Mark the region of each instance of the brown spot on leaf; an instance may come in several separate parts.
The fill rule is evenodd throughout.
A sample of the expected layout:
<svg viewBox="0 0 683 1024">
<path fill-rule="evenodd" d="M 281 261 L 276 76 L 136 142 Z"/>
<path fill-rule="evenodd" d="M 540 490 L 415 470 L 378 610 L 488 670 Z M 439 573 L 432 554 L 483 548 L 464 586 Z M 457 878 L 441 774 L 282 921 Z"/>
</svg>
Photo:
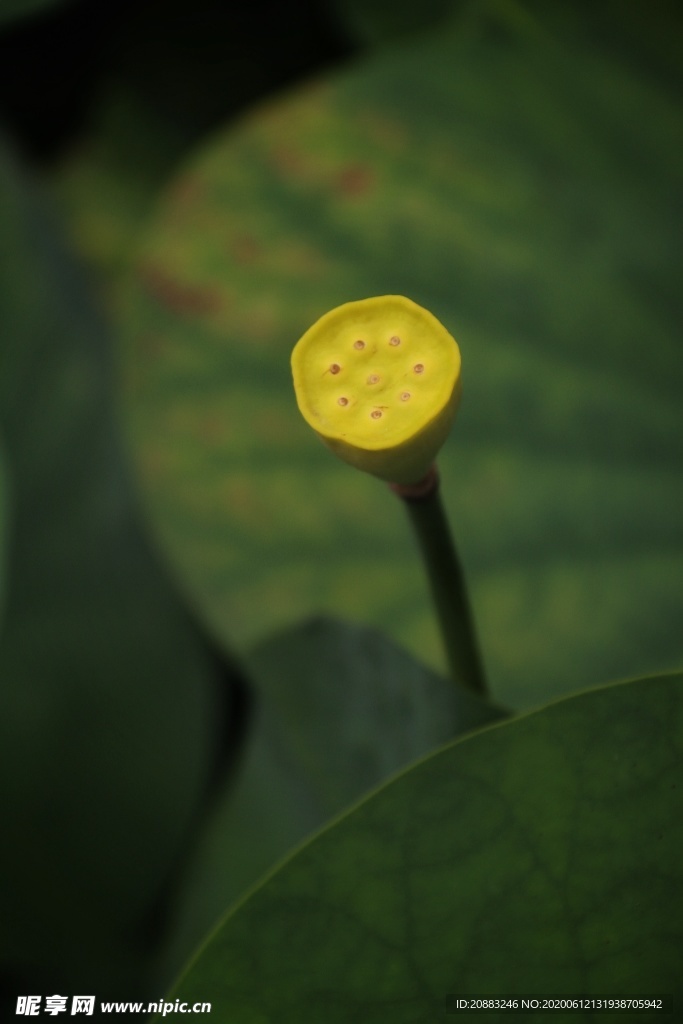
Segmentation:
<svg viewBox="0 0 683 1024">
<path fill-rule="evenodd" d="M 243 264 L 251 264 L 261 257 L 263 249 L 253 236 L 245 233 L 237 236 L 233 243 L 233 254 L 236 261 Z"/>
<path fill-rule="evenodd" d="M 164 355 L 168 348 L 168 340 L 162 335 L 157 332 L 151 331 L 145 331 L 138 337 L 138 344 L 139 348 L 147 357 L 158 358 Z"/>
<path fill-rule="evenodd" d="M 360 196 L 364 194 L 374 186 L 374 174 L 371 169 L 361 164 L 351 164 L 343 168 L 339 175 L 338 182 L 338 186 L 340 190 L 345 196 L 352 197 Z"/>
<path fill-rule="evenodd" d="M 170 200 L 182 206 L 189 205 L 193 205 L 202 199 L 205 194 L 204 184 L 197 174 L 183 177 L 171 186 L 169 192 L 169 196 Z"/>
<path fill-rule="evenodd" d="M 211 413 L 200 420 L 198 424 L 198 431 L 201 439 L 206 442 L 211 443 L 219 443 L 225 441 L 228 434 L 226 421 L 227 417 L 219 415 L 215 413 Z"/>
<path fill-rule="evenodd" d="M 273 152 L 273 160 L 276 168 L 286 175 L 300 175 L 304 166 L 304 160 L 300 154 L 290 147 L 286 146 L 278 146 Z"/>
<path fill-rule="evenodd" d="M 141 268 L 140 275 L 144 288 L 156 301 L 177 313 L 191 315 L 214 313 L 221 308 L 222 302 L 220 294 L 216 291 L 199 285 L 178 281 L 161 268 L 150 265 Z"/>
</svg>

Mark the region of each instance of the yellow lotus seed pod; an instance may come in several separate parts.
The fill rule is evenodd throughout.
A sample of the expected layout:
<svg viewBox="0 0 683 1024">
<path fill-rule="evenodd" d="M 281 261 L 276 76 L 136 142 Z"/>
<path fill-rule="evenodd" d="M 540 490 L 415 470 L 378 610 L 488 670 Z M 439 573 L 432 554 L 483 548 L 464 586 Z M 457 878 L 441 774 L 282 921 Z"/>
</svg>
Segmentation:
<svg viewBox="0 0 683 1024">
<path fill-rule="evenodd" d="M 447 436 L 458 406 L 461 390 L 461 359 L 458 344 L 433 314 L 403 296 L 389 295 L 348 302 L 323 315 L 302 337 L 293 350 L 291 362 L 297 401 L 301 414 L 326 445 L 343 460 L 364 471 L 392 483 L 411 484 L 423 479 Z"/>
</svg>

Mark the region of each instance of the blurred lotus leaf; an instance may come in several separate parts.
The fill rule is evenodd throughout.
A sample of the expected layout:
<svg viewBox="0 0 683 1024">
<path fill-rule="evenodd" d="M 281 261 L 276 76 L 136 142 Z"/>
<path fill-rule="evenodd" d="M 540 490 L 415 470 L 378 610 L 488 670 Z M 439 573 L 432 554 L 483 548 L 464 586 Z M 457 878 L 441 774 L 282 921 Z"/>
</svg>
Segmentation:
<svg viewBox="0 0 683 1024">
<path fill-rule="evenodd" d="M 3 825 L 0 879 L 0 963 L 10 991 L 88 991 L 132 997 L 144 991 L 164 926 L 164 904 L 185 855 L 218 760 L 217 749 L 231 705 L 234 674 L 227 659 L 219 663 L 157 561 L 142 521 L 124 458 L 114 408 L 111 353 L 107 326 L 86 288 L 85 275 L 65 247 L 39 191 L 3 144 L 0 152 L 0 420 L 11 477 L 11 527 L 7 537 L 5 610 L 0 635 L 0 815 Z"/>
<path fill-rule="evenodd" d="M 6 461 L 2 443 L 0 438 L 0 633 L 2 628 L 2 617 L 4 608 L 6 579 L 6 561 L 7 539 L 10 517 L 10 505 L 9 484 Z"/>
<path fill-rule="evenodd" d="M 420 4 L 412 0 L 333 0 L 333 7 L 341 23 L 350 35 L 364 45 L 374 45 L 392 40 L 403 35 L 428 28 L 440 22 L 455 11 L 459 13 L 463 5 L 463 0 L 421 0 Z"/>
<path fill-rule="evenodd" d="M 169 958 L 177 973 L 195 946 L 235 900 L 253 886 L 264 872 L 318 829 L 396 771 L 440 745 L 505 716 L 504 710 L 436 675 L 375 630 L 318 617 L 258 644 L 244 659 L 256 694 L 248 748 L 239 769 L 224 789 L 192 865 Z"/>
<path fill-rule="evenodd" d="M 457 427 L 440 455 L 443 489 L 469 579 L 492 690 L 503 702 L 525 707 L 583 683 L 678 666 L 683 658 L 679 613 L 683 597 L 683 434 L 680 265 L 681 241 L 674 211 L 680 207 L 683 155 L 680 92 L 670 76 L 657 77 L 625 47 L 623 54 L 563 5 L 531 18 L 510 17 L 522 6 L 482 5 L 479 18 L 378 52 L 329 79 L 313 82 L 255 112 L 238 127 L 214 137 L 178 176 L 159 207 L 127 298 L 123 355 L 128 423 L 148 504 L 161 543 L 214 630 L 243 649 L 264 634 L 319 610 L 379 626 L 437 667 L 442 662 L 428 598 L 401 509 L 376 482 L 337 464 L 311 439 L 292 398 L 288 356 L 297 337 L 329 308 L 371 294 L 405 294 L 432 311 L 457 337 L 463 358 L 463 400 Z"/>
</svg>

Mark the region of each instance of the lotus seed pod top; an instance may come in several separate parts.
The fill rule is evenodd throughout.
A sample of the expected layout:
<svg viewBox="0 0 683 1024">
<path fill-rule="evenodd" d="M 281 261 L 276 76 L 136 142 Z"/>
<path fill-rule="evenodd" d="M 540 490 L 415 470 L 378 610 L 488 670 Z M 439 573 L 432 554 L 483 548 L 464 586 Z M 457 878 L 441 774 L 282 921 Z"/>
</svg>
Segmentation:
<svg viewBox="0 0 683 1024">
<path fill-rule="evenodd" d="M 413 484 L 425 477 L 446 438 L 458 406 L 461 389 L 461 355 L 456 341 L 432 314 L 406 297 L 389 295 L 345 303 L 322 316 L 301 338 L 292 352 L 292 369 L 298 406 L 306 421 L 338 456 L 355 467 L 395 484 Z"/>
</svg>

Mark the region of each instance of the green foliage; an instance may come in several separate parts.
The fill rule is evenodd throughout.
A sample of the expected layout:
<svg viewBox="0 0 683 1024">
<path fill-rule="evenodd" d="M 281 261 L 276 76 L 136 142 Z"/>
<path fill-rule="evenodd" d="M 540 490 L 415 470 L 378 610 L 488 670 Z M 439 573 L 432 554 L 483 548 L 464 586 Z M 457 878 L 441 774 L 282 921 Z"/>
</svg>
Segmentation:
<svg viewBox="0 0 683 1024">
<path fill-rule="evenodd" d="M 350 34 L 365 45 L 383 43 L 405 34 L 433 26 L 451 13 L 453 9 L 462 6 L 462 0 L 421 0 L 420 4 L 412 0 L 333 0 L 333 6 L 341 23 Z"/>
<path fill-rule="evenodd" d="M 678 94 L 631 59 L 570 20 L 566 32 L 555 32 L 556 8 L 543 21 L 494 13 L 483 19 L 405 42 L 254 113 L 238 128 L 218 135 L 192 160 L 168 191 L 146 240 L 127 308 L 125 362 L 128 419 L 149 508 L 163 547 L 215 630 L 242 650 L 267 632 L 320 610 L 381 627 L 437 668 L 443 665 L 428 599 L 401 508 L 377 484 L 334 462 L 310 437 L 294 406 L 288 362 L 293 344 L 318 316 L 343 301 L 374 294 L 403 293 L 431 309 L 458 340 L 463 354 L 463 401 L 458 423 L 440 458 L 445 500 L 462 551 L 492 688 L 504 702 L 524 707 L 576 688 L 581 679 L 600 681 L 679 666 L 682 653 L 676 610 L 683 600 L 682 456 L 680 235 L 671 212 L 679 203 L 683 148 Z"/>
<path fill-rule="evenodd" d="M 187 140 L 151 105 L 125 84 L 115 83 L 108 88 L 94 115 L 96 123 L 86 142 L 65 156 L 51 180 L 52 188 L 74 243 L 97 271 L 111 304 L 116 300 L 121 279 L 127 270 L 140 228 Z"/>
<path fill-rule="evenodd" d="M 2 628 L 2 620 L 5 598 L 6 576 L 6 558 L 7 538 L 10 522 L 10 499 L 8 474 L 3 444 L 0 437 L 0 633 Z"/>
<path fill-rule="evenodd" d="M 683 878 L 683 809 L 680 766 L 683 755 L 683 676 L 650 678 L 589 691 L 465 738 L 423 759 L 335 821 L 253 890 L 210 938 L 171 996 L 192 1002 L 210 998 L 220 1019 L 256 1024 L 268 1022 L 430 1022 L 443 1019 L 446 994 L 663 992 L 683 998 L 680 964 Z M 483 1015 L 485 1021 L 508 1019 L 508 1013 Z M 594 1020 L 593 1013 L 572 1013 L 572 1019 Z M 641 1014 L 624 1019 L 656 1019 Z"/>
<path fill-rule="evenodd" d="M 0 418 L 11 474 L 12 509 L 4 622 L 0 637 L 0 817 L 2 821 L 0 955 L 3 968 L 30 990 L 55 983 L 105 993 L 139 991 L 158 939 L 153 919 L 185 852 L 216 756 L 216 672 L 204 639 L 183 608 L 154 556 L 142 527 L 120 444 L 114 412 L 108 329 L 88 295 L 83 274 L 63 247 L 41 203 L 4 147 L 0 152 Z"/>
<path fill-rule="evenodd" d="M 228 783 L 196 861 L 185 893 L 182 920 L 170 958 L 178 961 L 177 967 L 223 911 L 289 850 L 391 774 L 445 742 L 504 716 L 502 710 L 434 674 L 378 633 L 359 626 L 319 618 L 258 644 L 244 661 L 254 687 L 256 701 L 248 746 L 238 774 Z"/>
</svg>

